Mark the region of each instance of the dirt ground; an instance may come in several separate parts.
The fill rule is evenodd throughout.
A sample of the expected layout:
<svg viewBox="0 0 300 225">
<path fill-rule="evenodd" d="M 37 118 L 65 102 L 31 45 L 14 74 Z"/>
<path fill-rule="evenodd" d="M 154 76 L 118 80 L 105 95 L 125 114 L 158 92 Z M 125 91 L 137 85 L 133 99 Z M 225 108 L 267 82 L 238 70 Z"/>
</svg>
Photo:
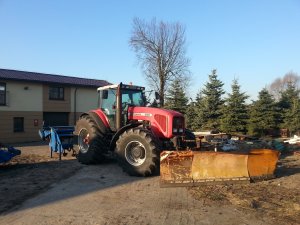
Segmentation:
<svg viewBox="0 0 300 225">
<path fill-rule="evenodd" d="M 13 208 L 19 205 L 26 200 L 48 189 L 53 184 L 58 182 L 63 179 L 65 179 L 72 175 L 84 165 L 78 163 L 74 157 L 72 157 L 70 153 L 60 161 L 58 154 L 53 154 L 53 158 L 50 158 L 50 155 L 48 145 L 41 143 L 28 143 L 26 144 L 22 144 L 14 145 L 15 148 L 21 150 L 21 155 L 15 157 L 9 162 L 5 164 L 0 164 L 0 215 Z"/>
<path fill-rule="evenodd" d="M 184 188 L 187 192 L 190 198 L 202 203 L 203 210 L 218 209 L 218 208 L 236 210 L 242 214 L 249 215 L 249 218 L 265 218 L 263 224 L 300 224 L 300 155 L 290 154 L 282 154 L 276 173 L 277 178 L 272 180 L 248 184 L 219 185 Z M 49 155 L 48 146 L 40 143 L 30 144 L 14 145 L 23 152 L 7 164 L 0 165 L 0 222 L 2 217 L 9 218 L 10 214 L 16 212 L 22 205 L 25 201 L 31 199 L 48 191 L 57 184 L 62 182 L 78 172 L 83 170 L 88 167 L 80 164 L 70 153 L 59 162 L 57 154 L 51 159 Z M 181 189 L 173 189 L 172 192 L 176 192 L 173 196 L 180 198 Z M 118 193 L 123 190 L 130 191 L 121 185 L 118 190 Z M 65 224 L 53 220 L 47 224 Z M 239 224 L 238 220 L 225 223 L 223 224 Z M 105 175 L 98 177 L 101 182 L 105 179 Z M 248 221 L 246 224 L 259 224 L 261 223 Z M 208 224 L 212 224 L 213 218 L 208 218 Z M 137 194 L 141 185 L 137 184 Z M 112 161 L 112 168 L 117 167 Z M 105 224 L 120 224 L 118 223 L 102 223 Z M 148 221 L 146 224 L 155 224 Z M 223 209 L 219 214 L 225 213 Z M 85 222 L 77 224 L 90 224 Z M 188 224 L 183 222 L 177 224 Z M 108 199 L 104 195 L 103 199 Z M 150 186 L 149 182 L 146 186 Z M 226 218 L 226 214 L 222 218 Z"/>
<path fill-rule="evenodd" d="M 203 199 L 208 205 L 212 204 L 227 205 L 233 205 L 244 211 L 252 211 L 262 215 L 262 217 L 266 215 L 276 219 L 277 223 L 290 224 L 300 224 L 300 156 L 292 155 L 283 155 L 279 161 L 276 173 L 277 178 L 272 180 L 265 181 L 247 184 L 219 185 L 211 186 L 209 192 L 205 186 L 199 187 L 194 187 L 189 189 L 190 193 L 197 199 Z"/>
</svg>

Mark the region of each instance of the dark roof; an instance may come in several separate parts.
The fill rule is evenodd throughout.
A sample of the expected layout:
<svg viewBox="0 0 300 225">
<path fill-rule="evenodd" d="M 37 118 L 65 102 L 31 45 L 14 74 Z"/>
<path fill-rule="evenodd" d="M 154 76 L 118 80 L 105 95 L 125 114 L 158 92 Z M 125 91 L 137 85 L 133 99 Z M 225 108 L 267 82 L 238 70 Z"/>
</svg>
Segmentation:
<svg viewBox="0 0 300 225">
<path fill-rule="evenodd" d="M 100 80 L 83 78 L 73 77 L 58 75 L 40 73 L 32 72 L 21 71 L 5 69 L 0 69 L 0 79 L 17 80 L 22 81 L 26 81 L 42 83 L 64 84 L 68 85 L 81 86 L 99 87 L 107 85 L 108 85 L 112 84 L 104 80 Z"/>
</svg>

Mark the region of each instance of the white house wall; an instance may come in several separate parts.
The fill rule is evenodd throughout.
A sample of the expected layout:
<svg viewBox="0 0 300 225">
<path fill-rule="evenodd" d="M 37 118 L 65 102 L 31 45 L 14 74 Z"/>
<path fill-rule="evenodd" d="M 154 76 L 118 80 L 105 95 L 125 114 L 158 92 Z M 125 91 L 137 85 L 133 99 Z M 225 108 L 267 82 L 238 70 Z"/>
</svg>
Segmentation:
<svg viewBox="0 0 300 225">
<path fill-rule="evenodd" d="M 69 119 L 69 125 L 75 125 L 77 120 L 82 113 L 97 108 L 98 95 L 97 88 L 90 87 L 77 87 L 76 100 L 76 109 L 74 108 L 75 104 L 74 99 L 75 87 L 65 86 L 65 99 L 62 101 L 49 100 L 49 87 L 52 84 L 44 83 L 34 83 L 9 80 L 5 80 L 2 82 L 6 83 L 7 99 L 7 106 L 0 106 L 0 142 L 9 143 L 39 141 L 40 139 L 38 131 L 42 126 L 44 118 L 43 113 L 59 112 L 68 113 Z M 20 117 L 24 118 L 24 132 L 14 132 L 14 117 Z"/>
<path fill-rule="evenodd" d="M 41 84 L 27 83 L 22 83 L 18 82 L 8 81 L 7 83 L 6 81 L 7 99 L 8 103 L 7 101 L 8 106 L 1 106 L 0 111 L 34 111 L 41 112 L 43 107 L 43 89 Z"/>
<path fill-rule="evenodd" d="M 84 88 L 78 87 L 76 93 L 76 109 L 75 111 L 74 105 L 75 107 L 75 88 L 72 88 L 71 91 L 71 112 L 77 111 L 75 112 L 79 113 L 77 112 L 86 112 L 92 109 L 96 109 L 98 105 L 97 100 L 98 102 L 98 94 L 96 88 L 94 89 L 88 88 Z"/>
</svg>

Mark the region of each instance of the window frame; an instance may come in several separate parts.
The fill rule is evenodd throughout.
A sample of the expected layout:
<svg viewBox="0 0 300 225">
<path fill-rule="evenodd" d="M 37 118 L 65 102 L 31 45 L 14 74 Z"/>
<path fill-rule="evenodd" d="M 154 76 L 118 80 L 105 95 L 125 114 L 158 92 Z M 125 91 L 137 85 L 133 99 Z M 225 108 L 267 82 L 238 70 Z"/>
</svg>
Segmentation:
<svg viewBox="0 0 300 225">
<path fill-rule="evenodd" d="M 49 86 L 49 100 L 53 100 L 64 101 L 64 98 L 65 88 L 61 86 Z"/>
<path fill-rule="evenodd" d="M 7 104 L 6 96 L 7 98 L 6 91 L 6 83 L 2 82 L 0 82 L 0 87 L 3 86 L 4 87 L 4 91 L 0 90 L 0 95 L 2 95 L 1 91 L 2 93 L 3 91 L 4 100 L 2 103 L 0 100 L 0 106 L 6 106 Z"/>
<path fill-rule="evenodd" d="M 14 133 L 17 133 L 24 132 L 24 117 L 13 117 L 13 129 Z"/>
</svg>

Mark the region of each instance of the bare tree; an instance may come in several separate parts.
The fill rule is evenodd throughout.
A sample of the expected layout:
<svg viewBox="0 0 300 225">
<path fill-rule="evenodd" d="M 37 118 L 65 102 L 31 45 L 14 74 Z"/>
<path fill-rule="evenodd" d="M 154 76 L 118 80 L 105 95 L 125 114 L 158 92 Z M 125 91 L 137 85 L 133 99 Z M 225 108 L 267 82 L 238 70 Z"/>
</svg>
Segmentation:
<svg viewBox="0 0 300 225">
<path fill-rule="evenodd" d="M 286 73 L 283 78 L 276 78 L 268 87 L 268 89 L 270 92 L 274 97 L 277 101 L 280 98 L 281 94 L 288 86 L 288 85 L 292 85 L 299 89 L 300 87 L 300 76 L 292 71 Z"/>
<path fill-rule="evenodd" d="M 158 24 L 155 18 L 150 22 L 148 23 L 136 17 L 133 21 L 133 29 L 130 41 L 130 45 L 135 52 L 147 80 L 152 88 L 160 94 L 160 103 L 163 107 L 166 90 L 170 83 L 175 79 L 179 79 L 183 82 L 187 80 L 189 73 L 189 60 L 186 56 L 185 43 L 185 28 L 179 23 L 166 23 L 161 20 Z"/>
</svg>

